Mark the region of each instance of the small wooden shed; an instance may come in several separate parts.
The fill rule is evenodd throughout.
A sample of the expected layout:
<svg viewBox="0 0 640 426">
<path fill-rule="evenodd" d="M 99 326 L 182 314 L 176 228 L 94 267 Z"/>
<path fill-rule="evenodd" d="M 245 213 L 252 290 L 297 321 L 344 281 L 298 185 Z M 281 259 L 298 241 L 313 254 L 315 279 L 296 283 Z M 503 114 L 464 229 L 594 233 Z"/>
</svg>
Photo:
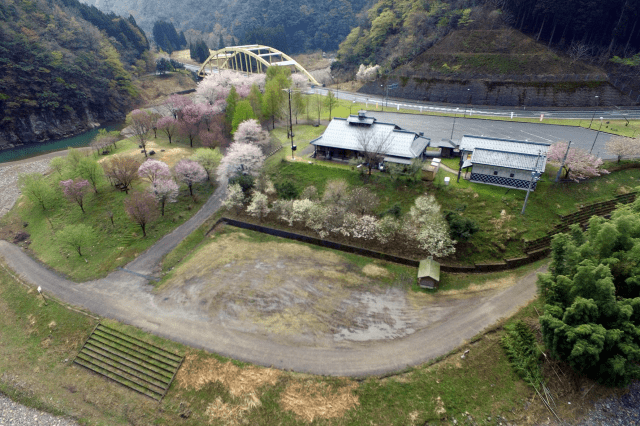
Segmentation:
<svg viewBox="0 0 640 426">
<path fill-rule="evenodd" d="M 440 265 L 437 261 L 436 263 L 431 256 L 421 261 L 420 262 L 418 273 L 418 283 L 420 287 L 434 289 L 439 287 L 440 275 Z"/>
</svg>

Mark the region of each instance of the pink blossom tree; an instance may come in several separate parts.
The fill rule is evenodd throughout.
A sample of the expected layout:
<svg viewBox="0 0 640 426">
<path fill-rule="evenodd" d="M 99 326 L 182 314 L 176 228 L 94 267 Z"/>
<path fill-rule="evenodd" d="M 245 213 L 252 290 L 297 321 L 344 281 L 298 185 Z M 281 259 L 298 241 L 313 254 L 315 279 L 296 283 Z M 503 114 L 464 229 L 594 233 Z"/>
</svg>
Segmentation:
<svg viewBox="0 0 640 426">
<path fill-rule="evenodd" d="M 241 73 L 229 70 L 222 70 L 218 73 L 213 73 L 205 77 L 198 85 L 196 89 L 196 94 L 206 99 L 212 105 L 219 105 L 223 106 L 226 99 L 232 86 L 234 86 L 239 96 L 243 98 L 248 96 L 252 85 L 255 84 L 260 88 L 264 88 L 265 82 L 265 74 L 252 74 L 246 77 Z"/>
<path fill-rule="evenodd" d="M 172 203 L 177 201 L 177 199 L 179 188 L 176 182 L 172 179 L 156 179 L 153 183 L 148 190 L 155 198 L 160 204 L 161 208 L 161 215 L 164 216 L 165 212 L 165 207 L 166 203 Z"/>
<path fill-rule="evenodd" d="M 179 128 L 179 131 L 183 136 L 188 138 L 190 142 L 190 146 L 193 147 L 193 143 L 199 134 L 202 128 L 202 118 L 207 107 L 202 104 L 192 104 L 184 107 L 181 112 L 180 117 L 181 124 Z"/>
<path fill-rule="evenodd" d="M 149 159 L 142 163 L 138 169 L 138 174 L 141 178 L 145 178 L 153 184 L 156 180 L 161 179 L 165 180 L 171 178 L 171 173 L 168 165 L 161 161 Z"/>
<path fill-rule="evenodd" d="M 143 237 L 146 237 L 146 226 L 158 218 L 157 200 L 152 194 L 145 192 L 132 192 L 124 201 L 125 210 L 128 216 L 141 227 L 143 233 Z"/>
<path fill-rule="evenodd" d="M 76 202 L 80 206 L 82 213 L 86 213 L 83 207 L 83 202 L 84 198 L 88 191 L 90 184 L 88 180 L 84 179 L 71 179 L 67 180 L 60 181 L 60 185 L 66 198 L 70 201 Z"/>
<path fill-rule="evenodd" d="M 292 88 L 297 89 L 307 89 L 310 85 L 309 78 L 304 75 L 300 73 L 293 73 L 291 76 L 291 84 Z"/>
<path fill-rule="evenodd" d="M 256 119 L 250 119 L 240 123 L 234 134 L 234 142 L 245 143 L 252 143 L 260 145 L 266 145 L 269 141 L 269 136 L 268 132 L 262 129 L 262 127 Z"/>
<path fill-rule="evenodd" d="M 169 110 L 173 116 L 174 119 L 177 119 L 180 112 L 184 107 L 193 103 L 192 99 L 186 96 L 182 95 L 171 95 L 164 104 Z"/>
<path fill-rule="evenodd" d="M 607 170 L 599 168 L 603 165 L 603 160 L 589 153 L 585 150 L 579 148 L 571 147 L 568 153 L 563 166 L 565 173 L 565 178 L 570 178 L 577 182 L 581 179 L 585 179 L 590 177 L 594 177 L 609 173 Z M 560 167 L 561 164 L 567 150 L 567 142 L 558 142 L 550 147 L 548 154 L 548 161 L 553 165 Z"/>
<path fill-rule="evenodd" d="M 177 163 L 174 169 L 177 178 L 188 186 L 190 194 L 193 197 L 193 184 L 204 181 L 207 178 L 207 174 L 204 168 L 200 164 L 195 161 L 187 159 L 183 159 Z"/>
<path fill-rule="evenodd" d="M 167 136 L 171 145 L 172 142 L 172 137 L 178 132 L 179 123 L 177 119 L 171 116 L 166 116 L 159 119 L 157 123 L 158 129 L 164 132 Z"/>
<path fill-rule="evenodd" d="M 147 157 L 146 146 L 146 141 L 145 137 L 151 128 L 152 124 L 152 116 L 148 111 L 144 110 L 137 109 L 131 112 L 131 126 L 135 136 L 137 137 L 146 157 Z"/>
<path fill-rule="evenodd" d="M 233 142 L 229 148 L 226 154 L 223 158 L 218 169 L 218 175 L 220 179 L 225 180 L 237 173 L 246 173 L 256 176 L 264 163 L 265 157 L 260 148 L 254 144 Z"/>
</svg>

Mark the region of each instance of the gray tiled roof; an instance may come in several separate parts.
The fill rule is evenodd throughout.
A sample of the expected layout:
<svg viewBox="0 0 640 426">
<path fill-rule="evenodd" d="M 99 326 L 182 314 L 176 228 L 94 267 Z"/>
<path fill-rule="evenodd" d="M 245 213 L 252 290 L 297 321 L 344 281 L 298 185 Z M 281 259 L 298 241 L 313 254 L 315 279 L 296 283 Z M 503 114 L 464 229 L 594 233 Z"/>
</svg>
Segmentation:
<svg viewBox="0 0 640 426">
<path fill-rule="evenodd" d="M 537 156 L 539 152 L 545 157 L 550 144 L 546 143 L 514 140 L 502 139 L 485 137 L 468 135 L 464 135 L 460 142 L 459 150 L 464 151 L 473 151 L 477 148 L 516 153 L 528 154 Z"/>
<path fill-rule="evenodd" d="M 366 120 L 365 125 L 361 126 L 355 124 L 358 120 L 350 120 L 353 124 L 350 124 L 348 120 L 343 118 L 334 118 L 329 124 L 322 136 L 312 141 L 312 145 L 359 151 L 363 150 L 359 141 L 360 132 L 372 132 L 370 136 L 367 135 L 373 142 L 382 140 L 388 146 L 385 153 L 390 156 L 410 158 L 414 158 L 422 154 L 429 143 L 429 139 L 419 136 L 415 133 L 399 129 L 395 124 L 373 122 L 369 125 L 370 120 Z"/>
<path fill-rule="evenodd" d="M 537 163 L 537 171 L 544 172 L 546 164 L 546 155 L 541 155 L 538 161 L 538 152 L 534 155 L 530 154 L 518 153 L 484 149 L 480 148 L 476 148 L 473 152 L 470 162 L 474 165 L 478 164 L 494 166 L 514 169 L 529 170 L 533 170 Z"/>
</svg>

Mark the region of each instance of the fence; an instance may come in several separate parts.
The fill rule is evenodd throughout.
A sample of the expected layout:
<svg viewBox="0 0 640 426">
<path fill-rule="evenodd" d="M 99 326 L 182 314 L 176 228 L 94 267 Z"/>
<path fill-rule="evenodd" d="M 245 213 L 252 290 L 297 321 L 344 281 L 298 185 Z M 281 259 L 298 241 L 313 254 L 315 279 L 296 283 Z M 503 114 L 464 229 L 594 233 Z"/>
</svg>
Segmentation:
<svg viewBox="0 0 640 426">
<path fill-rule="evenodd" d="M 299 241 L 310 244 L 331 249 L 400 264 L 412 267 L 418 268 L 420 261 L 403 257 L 375 251 L 360 247 L 352 246 L 332 241 L 264 226 L 223 217 L 216 222 L 211 228 L 209 232 L 221 223 L 240 228 L 288 239 Z M 441 264 L 440 269 L 443 272 L 454 273 L 481 273 L 502 271 L 511 269 L 532 263 L 549 255 L 549 248 L 541 248 L 543 249 L 531 252 L 522 257 L 509 259 L 506 259 L 502 262 L 482 263 L 466 266 Z"/>
<path fill-rule="evenodd" d="M 568 232 L 570 225 L 575 224 L 585 225 L 592 216 L 604 216 L 609 214 L 616 209 L 618 204 L 628 204 L 636 200 L 636 192 L 630 193 L 616 196 L 614 199 L 602 202 L 595 203 L 583 206 L 576 212 L 564 216 L 560 216 L 560 223 L 555 226 L 553 230 L 549 232 L 546 236 L 530 241 L 524 241 L 524 249 L 525 253 L 529 253 L 550 247 L 551 241 L 556 234 L 561 233 Z"/>
<path fill-rule="evenodd" d="M 618 75 L 608 75 L 609 82 L 621 92 L 626 95 L 637 103 L 640 103 L 640 89 L 638 89 L 638 76 Z"/>
</svg>

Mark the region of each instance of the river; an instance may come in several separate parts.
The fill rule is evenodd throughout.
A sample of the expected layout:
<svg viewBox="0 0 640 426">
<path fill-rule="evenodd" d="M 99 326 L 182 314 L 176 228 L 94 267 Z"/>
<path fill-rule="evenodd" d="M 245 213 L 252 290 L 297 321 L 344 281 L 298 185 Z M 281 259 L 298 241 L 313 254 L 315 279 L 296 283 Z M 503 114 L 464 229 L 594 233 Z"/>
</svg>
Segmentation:
<svg viewBox="0 0 640 426">
<path fill-rule="evenodd" d="M 124 123 L 111 123 L 96 128 L 79 135 L 54 141 L 50 141 L 30 144 L 4 150 L 0 150 L 0 163 L 15 161 L 40 155 L 46 153 L 56 151 L 63 150 L 69 147 L 81 147 L 88 146 L 93 139 L 98 133 L 100 129 L 105 129 L 108 131 L 120 130 L 124 127 Z"/>
</svg>

